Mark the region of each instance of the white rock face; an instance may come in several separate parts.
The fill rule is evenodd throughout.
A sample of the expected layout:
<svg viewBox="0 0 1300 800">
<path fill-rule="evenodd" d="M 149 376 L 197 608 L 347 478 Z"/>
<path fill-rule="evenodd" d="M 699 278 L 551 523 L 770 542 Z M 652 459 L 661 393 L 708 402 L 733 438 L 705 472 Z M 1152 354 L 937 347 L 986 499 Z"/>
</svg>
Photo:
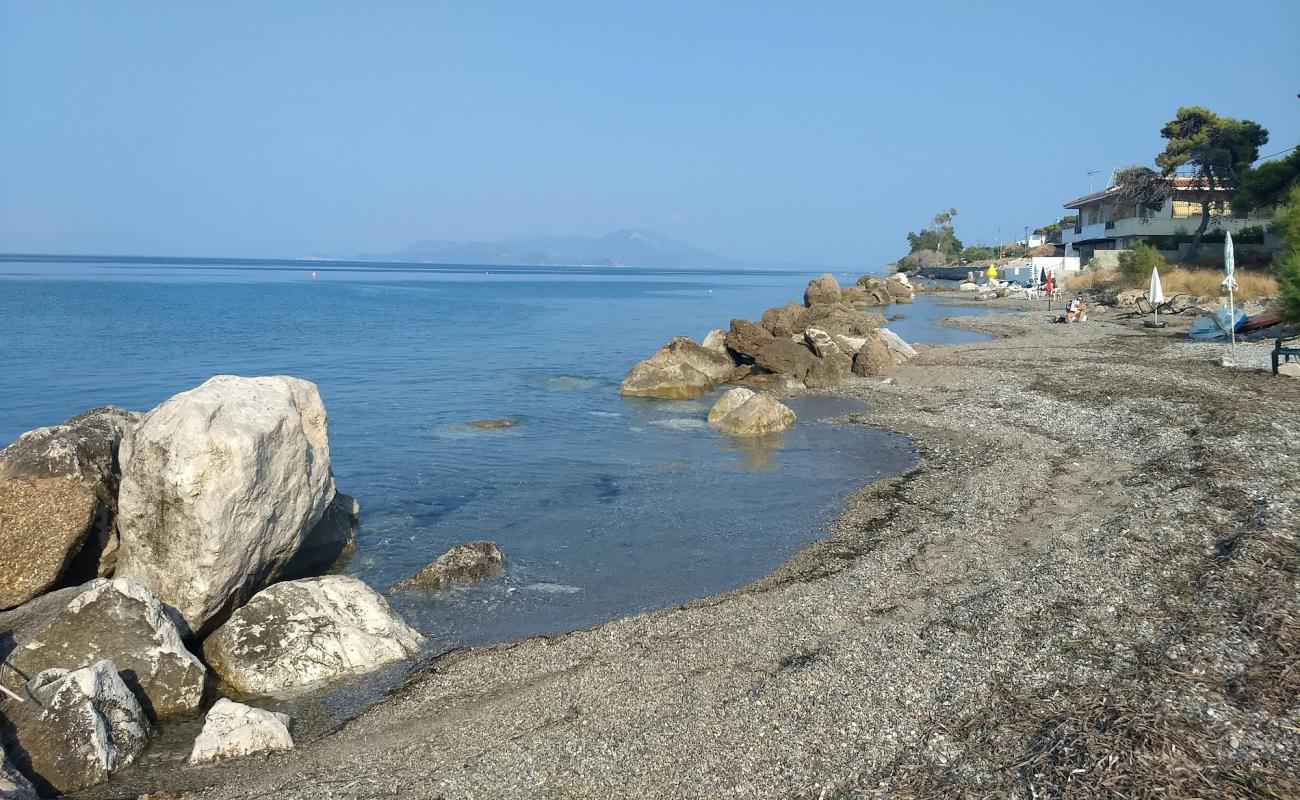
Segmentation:
<svg viewBox="0 0 1300 800">
<path fill-rule="evenodd" d="M 162 601 L 177 609 L 192 631 L 199 632 L 212 617 L 240 603 L 274 578 L 320 518 L 334 493 L 330 464 L 326 413 L 314 383 L 284 376 L 251 378 L 218 375 L 191 391 L 178 394 L 147 414 L 124 439 L 119 451 L 123 470 L 118 504 L 120 547 L 117 575 L 133 578 L 149 587 Z"/>
<path fill-rule="evenodd" d="M 701 346 L 707 349 L 729 357 L 725 342 L 726 336 L 726 331 L 719 329 L 715 329 L 708 332 L 702 341 Z"/>
<path fill-rule="evenodd" d="M 215 703 L 206 716 L 203 729 L 195 741 L 189 759 L 190 764 L 200 764 L 259 753 L 288 750 L 295 746 L 289 730 L 290 718 L 284 714 L 251 707 L 222 698 Z"/>
<path fill-rule="evenodd" d="M 959 286 L 959 291 L 968 292 L 966 291 L 975 292 L 980 291 L 980 287 L 975 283 L 967 281 L 968 282 L 962 282 Z"/>
<path fill-rule="evenodd" d="M 850 356 L 854 355 L 866 344 L 867 340 L 865 337 L 857 337 L 842 335 L 833 335 L 833 339 L 843 353 Z"/>
<path fill-rule="evenodd" d="M 918 353 L 915 349 L 896 334 L 883 326 L 876 331 L 878 337 L 889 349 L 896 362 L 900 363 L 915 357 Z"/>
<path fill-rule="evenodd" d="M 752 436 L 772 433 L 784 430 L 794 423 L 796 416 L 792 410 L 768 394 L 756 393 L 727 413 L 715 419 L 710 414 L 710 422 L 726 433 L 738 436 Z"/>
<path fill-rule="evenodd" d="M 815 328 L 809 328 L 804 332 L 804 337 L 807 343 L 819 357 L 825 358 L 829 355 L 841 352 L 839 347 L 828 332 Z"/>
<path fill-rule="evenodd" d="M 424 639 L 391 610 L 384 598 L 356 578 L 335 575 L 274 584 L 256 595 L 204 641 L 203 652 L 211 668 L 238 691 L 256 694 L 282 694 L 363 672 L 416 655 Z"/>
<path fill-rule="evenodd" d="M 149 728 L 144 712 L 112 662 L 106 660 L 75 671 L 52 669 L 36 675 L 26 686 L 28 700 L 23 703 L 6 703 L 17 753 L 27 762 L 21 765 L 27 773 L 39 775 L 59 793 L 71 793 L 104 781 L 113 773 L 133 762 L 147 744 Z"/>
<path fill-rule="evenodd" d="M 155 596 L 145 587 L 129 578 L 91 580 L 41 631 L 21 631 L 23 641 L 7 658 L 9 668 L 16 674 L 31 675 L 50 669 L 75 669 L 110 659 L 128 678 L 154 718 L 196 711 L 201 700 L 207 671 L 199 659 L 186 649 L 175 625 Z M 0 678 L 7 678 L 11 672 L 5 671 Z"/>
<path fill-rule="evenodd" d="M 753 390 L 742 387 L 738 387 L 729 390 L 719 397 L 709 412 L 707 420 L 711 423 L 715 423 L 732 412 L 756 394 Z"/>
<path fill-rule="evenodd" d="M 900 272 L 895 272 L 890 274 L 888 279 L 902 283 L 904 285 L 910 286 L 910 282 L 906 273 Z"/>
</svg>

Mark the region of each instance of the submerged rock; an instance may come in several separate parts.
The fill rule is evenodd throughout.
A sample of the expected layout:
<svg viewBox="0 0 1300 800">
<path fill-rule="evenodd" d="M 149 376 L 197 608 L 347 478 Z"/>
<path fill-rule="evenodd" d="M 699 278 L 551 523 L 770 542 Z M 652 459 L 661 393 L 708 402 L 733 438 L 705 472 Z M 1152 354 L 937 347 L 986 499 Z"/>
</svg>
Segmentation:
<svg viewBox="0 0 1300 800">
<path fill-rule="evenodd" d="M 202 699 L 207 671 L 200 661 L 186 649 L 175 626 L 159 602 L 148 589 L 128 578 L 96 579 L 82 586 L 60 609 L 46 612 L 43 626 L 26 626 L 10 633 L 17 646 L 8 656 L 0 679 L 11 688 L 18 688 L 14 676 L 29 676 L 51 669 L 75 670 L 105 660 L 112 661 L 152 719 L 194 712 Z"/>
<path fill-rule="evenodd" d="M 249 378 L 218 375 L 195 389 L 174 396 L 147 414 L 121 444 L 122 477 L 119 499 L 120 550 L 118 573 L 148 585 L 161 600 L 176 609 L 193 632 L 202 632 L 212 621 L 274 579 L 324 513 L 334 493 L 325 411 L 315 384 L 286 376 Z"/>
<path fill-rule="evenodd" d="M 98 501 L 93 491 L 75 479 L 67 477 L 37 479 L 15 478 L 0 484 L 0 610 L 15 607 L 45 592 L 56 585 L 87 538 L 94 520 Z"/>
<path fill-rule="evenodd" d="M 740 386 L 729 390 L 721 395 L 709 411 L 708 418 L 708 423 L 716 423 L 755 395 L 754 391 Z"/>
<path fill-rule="evenodd" d="M 223 698 L 216 702 L 208 712 L 201 732 L 195 741 L 188 760 L 192 764 L 207 763 L 259 753 L 291 750 L 295 745 L 289 729 L 290 719 L 286 714 L 256 708 Z"/>
<path fill-rule="evenodd" d="M 347 561 L 355 553 L 360 514 L 360 507 L 357 499 L 337 491 L 319 521 L 307 535 L 299 549 L 281 571 L 280 578 L 286 580 L 321 575 Z"/>
<path fill-rule="evenodd" d="M 488 419 L 469 421 L 468 425 L 475 428 L 488 430 L 497 429 L 510 428 L 518 426 L 519 422 L 517 419 L 509 418 L 504 418 L 500 419 Z"/>
<path fill-rule="evenodd" d="M 67 569 L 72 580 L 79 582 L 98 576 L 110 575 L 115 563 L 117 546 L 115 521 L 120 470 L 118 460 L 119 444 L 125 433 L 137 423 L 141 415 L 113 407 L 101 407 L 80 414 L 60 424 L 26 432 L 0 454 L 0 483 L 17 479 L 68 478 L 80 483 L 94 493 L 98 502 L 92 526 L 81 549 Z"/>
<path fill-rule="evenodd" d="M 211 668 L 235 690 L 253 694 L 281 694 L 373 670 L 385 664 L 410 658 L 418 653 L 424 639 L 393 612 L 384 598 L 356 578 L 336 575 L 273 584 L 256 595 L 204 641 L 203 653 Z"/>
<path fill-rule="evenodd" d="M 804 301 L 806 306 L 810 307 L 821 304 L 832 304 L 841 302 L 841 289 L 835 278 L 830 274 L 824 274 L 809 282 L 804 294 Z"/>
<path fill-rule="evenodd" d="M 796 416 L 793 411 L 770 395 L 763 393 L 755 393 L 729 412 L 716 416 L 710 413 L 710 422 L 726 433 L 738 436 L 753 436 L 774 433 L 785 429 L 794 423 Z"/>
<path fill-rule="evenodd" d="M 26 703 L 7 701 L 4 708 L 10 724 L 4 728 L 5 742 L 18 766 L 42 794 L 68 794 L 107 780 L 113 773 L 132 763 L 146 746 L 150 728 L 143 710 L 111 661 L 105 660 L 75 671 L 59 669 L 46 670 L 32 678 L 25 687 Z"/>
<path fill-rule="evenodd" d="M 440 588 L 452 584 L 472 583 L 500 576 L 504 571 L 505 557 L 497 545 L 490 541 L 480 540 L 453 547 L 434 562 L 400 584 L 400 586 L 430 589 Z"/>
</svg>

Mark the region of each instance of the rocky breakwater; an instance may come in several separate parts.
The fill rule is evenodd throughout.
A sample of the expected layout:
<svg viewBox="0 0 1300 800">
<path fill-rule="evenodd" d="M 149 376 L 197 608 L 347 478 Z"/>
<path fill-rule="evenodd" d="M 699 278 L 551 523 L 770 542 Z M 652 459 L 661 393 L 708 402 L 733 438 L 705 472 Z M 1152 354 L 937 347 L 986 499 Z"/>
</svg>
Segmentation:
<svg viewBox="0 0 1300 800">
<path fill-rule="evenodd" d="M 905 275 L 898 272 L 887 279 L 863 275 L 854 285 L 842 288 L 831 274 L 823 275 L 809 282 L 801 304 L 796 302 L 766 310 L 759 321 L 733 319 L 728 329 L 712 330 L 700 344 L 686 337 L 676 337 L 648 359 L 633 366 L 619 388 L 624 396 L 682 399 L 701 396 L 724 384 L 743 384 L 756 388 L 781 391 L 833 387 L 850 376 L 878 376 L 915 355 L 915 351 L 885 327 L 883 316 L 870 309 L 895 303 L 911 303 L 914 291 Z M 755 411 L 766 402 L 760 400 L 754 406 Z M 718 424 L 719 429 L 728 430 L 728 425 Z"/>
<path fill-rule="evenodd" d="M 359 504 L 334 489 L 325 409 L 314 384 L 294 378 L 218 376 L 142 415 L 106 407 L 24 435 L 0 453 L 0 728 L 6 782 L 46 795 L 77 792 L 104 780 L 140 756 L 158 720 L 199 714 L 224 690 L 277 695 L 368 671 L 417 654 L 423 641 L 376 592 L 353 578 L 318 577 L 354 547 Z M 210 716 L 195 762 L 292 746 L 287 719 L 224 705 Z"/>
</svg>

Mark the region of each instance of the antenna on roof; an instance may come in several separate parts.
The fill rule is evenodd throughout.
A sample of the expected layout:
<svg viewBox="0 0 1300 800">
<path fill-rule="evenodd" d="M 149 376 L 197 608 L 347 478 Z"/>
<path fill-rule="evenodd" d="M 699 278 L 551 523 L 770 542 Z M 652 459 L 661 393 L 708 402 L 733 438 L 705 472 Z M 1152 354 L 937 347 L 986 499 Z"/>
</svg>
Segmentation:
<svg viewBox="0 0 1300 800">
<path fill-rule="evenodd" d="M 1094 189 L 1093 182 L 1093 178 L 1096 174 L 1100 174 L 1101 170 L 1091 170 L 1087 172 L 1089 179 L 1089 194 L 1093 193 Z"/>
</svg>

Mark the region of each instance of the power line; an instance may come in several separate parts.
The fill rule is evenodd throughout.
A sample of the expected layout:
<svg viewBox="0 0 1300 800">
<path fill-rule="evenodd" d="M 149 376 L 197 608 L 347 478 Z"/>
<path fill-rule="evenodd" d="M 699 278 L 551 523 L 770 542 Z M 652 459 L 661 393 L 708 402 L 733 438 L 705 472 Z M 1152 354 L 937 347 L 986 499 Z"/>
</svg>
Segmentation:
<svg viewBox="0 0 1300 800">
<path fill-rule="evenodd" d="M 1254 163 L 1257 163 L 1276 156 L 1281 155 L 1296 149 L 1300 145 L 1296 145 L 1285 149 L 1281 151 L 1258 158 Z"/>
</svg>

